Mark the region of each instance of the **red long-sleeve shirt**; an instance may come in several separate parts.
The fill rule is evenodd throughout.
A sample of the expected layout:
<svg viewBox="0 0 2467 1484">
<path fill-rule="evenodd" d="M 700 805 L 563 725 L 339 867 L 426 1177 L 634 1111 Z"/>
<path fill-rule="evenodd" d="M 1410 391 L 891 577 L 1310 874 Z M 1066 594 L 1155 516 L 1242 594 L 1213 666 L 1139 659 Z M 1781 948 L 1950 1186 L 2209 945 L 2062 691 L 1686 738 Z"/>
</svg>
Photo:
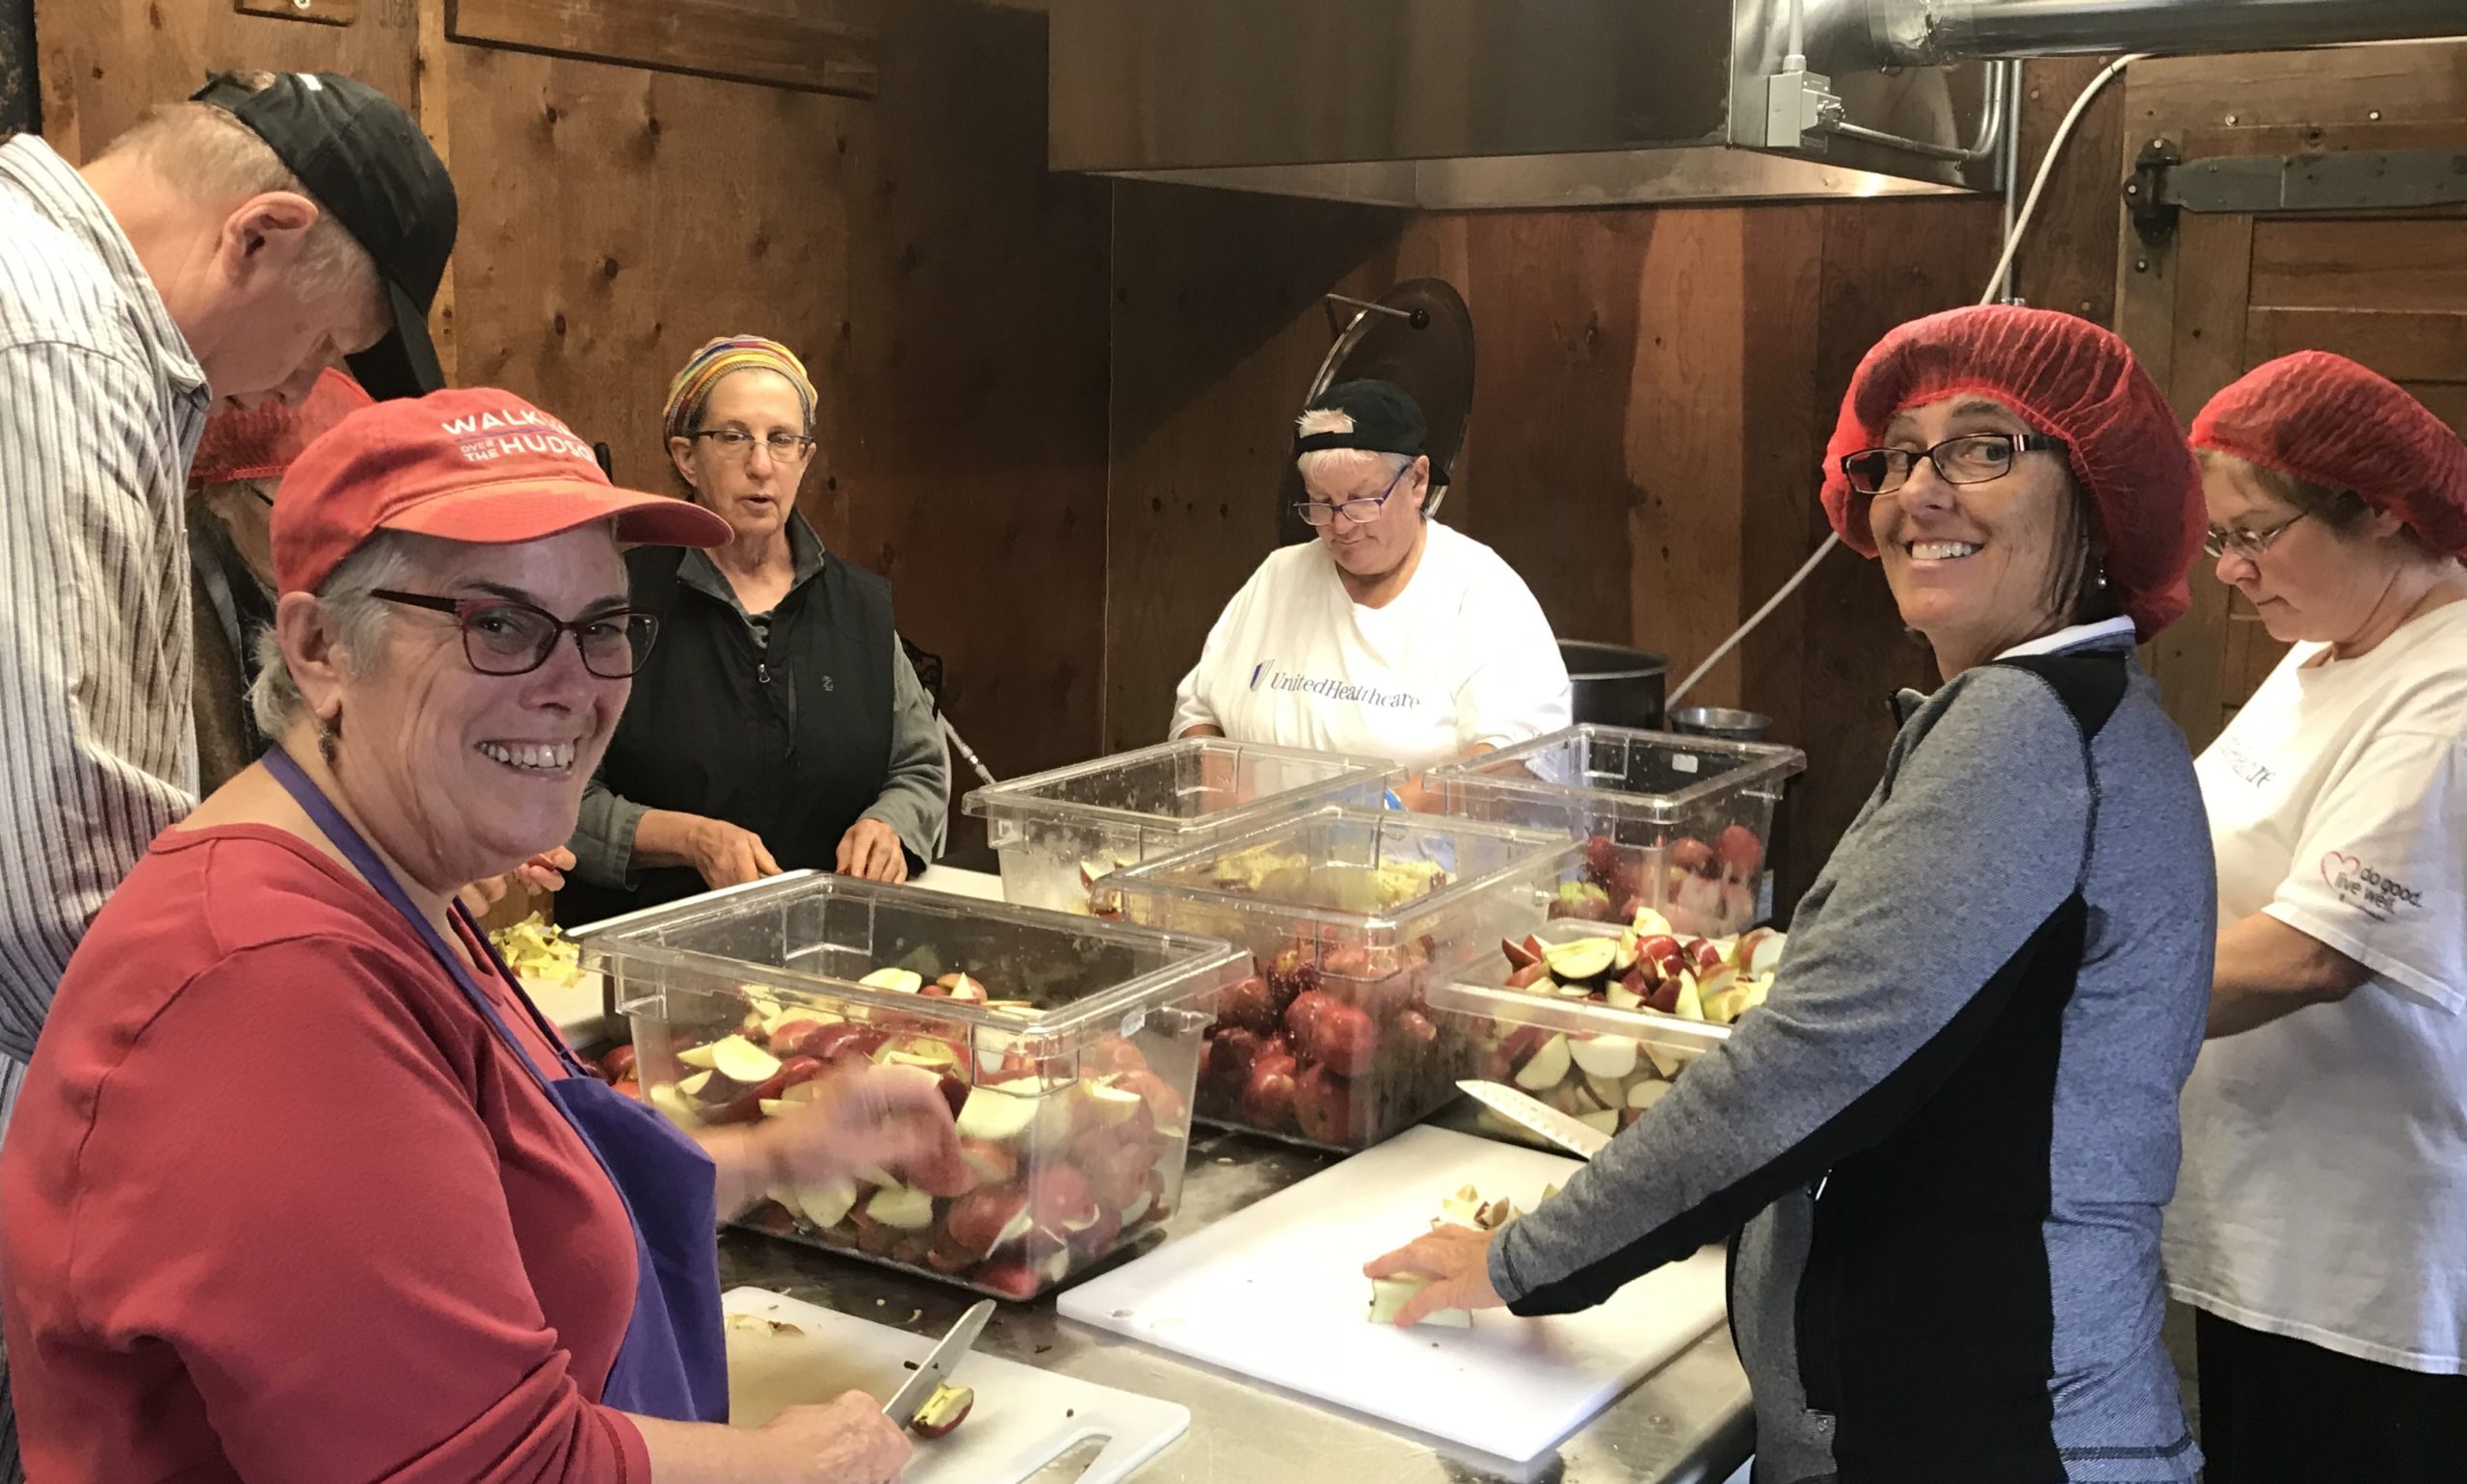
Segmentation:
<svg viewBox="0 0 2467 1484">
<path fill-rule="evenodd" d="M 636 1259 L 623 1206 L 588 1150 L 413 933 L 373 891 L 311 846 L 271 828 L 232 827 L 164 835 L 97 918 L 63 982 L 0 1157 L 0 1298 L 28 1469 L 47 1484 L 247 1480 L 254 1484 L 646 1484 L 650 1461 L 635 1426 L 597 1402 L 631 1313 Z M 544 1072 L 555 1062 L 509 985 L 490 987 Z"/>
</svg>

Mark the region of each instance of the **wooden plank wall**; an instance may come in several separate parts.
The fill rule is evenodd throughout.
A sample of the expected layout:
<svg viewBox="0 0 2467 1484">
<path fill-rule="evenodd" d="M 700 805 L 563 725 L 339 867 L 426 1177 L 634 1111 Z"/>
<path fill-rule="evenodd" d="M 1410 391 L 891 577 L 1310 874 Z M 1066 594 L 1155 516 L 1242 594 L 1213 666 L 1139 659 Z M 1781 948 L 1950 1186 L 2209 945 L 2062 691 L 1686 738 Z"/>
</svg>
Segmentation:
<svg viewBox="0 0 2467 1484">
<path fill-rule="evenodd" d="M 1465 293 L 1480 335 L 1475 408 L 1446 517 L 1497 549 L 1528 581 L 1561 636 L 1642 644 L 1690 668 L 1786 579 L 1827 532 L 1813 495 L 1821 449 L 1851 369 L 1875 337 L 1899 320 L 1975 299 L 1994 260 L 1996 204 L 1944 199 L 1409 217 L 1143 183 L 1117 187 L 1106 742 L 1124 748 L 1160 736 L 1174 689 L 1223 602 L 1273 543 L 1291 416 L 1330 340 L 1317 293 L 1372 293 L 1405 278 L 1438 275 Z M 1744 704 L 1774 716 L 1777 736 L 1809 745 L 1813 760 L 1791 846 L 1804 882 L 1871 786 L 1891 733 L 1884 700 L 1894 685 L 1928 681 L 1928 657 L 1906 641 L 1879 576 L 1863 561 L 1837 555 L 1772 623 L 1700 684 L 1691 702 Z"/>
<path fill-rule="evenodd" d="M 823 387 L 824 444 L 801 502 L 834 548 L 894 580 L 902 630 L 946 661 L 948 712 L 974 747 L 1002 774 L 1069 761 L 1100 751 L 1107 334 L 1105 187 L 1044 170 L 1044 16 L 1032 11 L 915 0 L 884 8 L 882 95 L 872 101 L 446 41 L 445 0 L 367 0 L 353 26 L 314 25 L 235 13 L 227 0 L 40 0 L 46 135 L 72 161 L 97 150 L 152 101 L 186 95 L 209 67 L 345 70 L 412 104 L 454 170 L 464 207 L 450 307 L 438 327 L 459 383 L 506 384 L 613 444 L 618 476 L 651 489 L 670 489 L 656 423 L 669 377 L 694 347 L 716 333 L 765 332 L 799 349 Z"/>
</svg>

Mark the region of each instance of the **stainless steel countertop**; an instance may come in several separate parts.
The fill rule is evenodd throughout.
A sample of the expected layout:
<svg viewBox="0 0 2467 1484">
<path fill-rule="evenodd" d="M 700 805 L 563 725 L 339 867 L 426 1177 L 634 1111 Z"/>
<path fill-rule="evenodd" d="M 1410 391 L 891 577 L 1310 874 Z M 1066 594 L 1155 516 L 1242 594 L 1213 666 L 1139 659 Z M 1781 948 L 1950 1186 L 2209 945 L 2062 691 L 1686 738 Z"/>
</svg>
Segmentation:
<svg viewBox="0 0 2467 1484">
<path fill-rule="evenodd" d="M 1563 1481 L 1567 1484 L 1721 1484 L 1747 1457 L 1752 1444 L 1747 1384 L 1725 1328 L 1718 1328 L 1651 1376 L 1551 1452 L 1521 1466 L 1400 1430 L 1060 1317 L 1051 1298 L 1030 1305 L 1003 1303 L 979 1343 L 990 1354 L 1183 1405 L 1194 1414 L 1189 1433 L 1135 1475 L 1140 1484 L 1210 1484 L 1229 1479 L 1275 1480 L 1282 1484 L 1370 1479 L 1383 1484 L 1487 1484 L 1491 1481 Z M 975 1298 L 963 1290 L 791 1242 L 732 1229 L 720 1237 L 723 1286 L 756 1285 L 909 1331 L 941 1335 Z M 1141 1244 L 1141 1252 L 1192 1232 L 1327 1167 L 1335 1156 L 1263 1140 L 1203 1129 L 1195 1133 L 1181 1205 L 1163 1237 Z M 1068 1484 L 1075 1466 L 1036 1475 L 1040 1484 Z"/>
</svg>

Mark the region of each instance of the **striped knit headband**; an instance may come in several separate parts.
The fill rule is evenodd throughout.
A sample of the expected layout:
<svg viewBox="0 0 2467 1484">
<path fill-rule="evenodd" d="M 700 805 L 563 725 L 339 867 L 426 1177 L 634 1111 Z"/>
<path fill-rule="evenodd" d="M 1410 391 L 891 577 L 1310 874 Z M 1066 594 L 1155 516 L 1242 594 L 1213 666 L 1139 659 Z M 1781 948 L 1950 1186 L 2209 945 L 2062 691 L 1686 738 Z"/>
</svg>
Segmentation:
<svg viewBox="0 0 2467 1484">
<path fill-rule="evenodd" d="M 733 372 L 756 368 L 774 371 L 788 380 L 799 393 L 807 426 L 811 427 L 817 396 L 804 364 L 787 347 L 774 341 L 751 335 L 712 339 L 698 351 L 673 380 L 664 411 L 663 425 L 666 437 L 683 436 L 695 431 L 683 425 L 718 382 Z"/>
</svg>

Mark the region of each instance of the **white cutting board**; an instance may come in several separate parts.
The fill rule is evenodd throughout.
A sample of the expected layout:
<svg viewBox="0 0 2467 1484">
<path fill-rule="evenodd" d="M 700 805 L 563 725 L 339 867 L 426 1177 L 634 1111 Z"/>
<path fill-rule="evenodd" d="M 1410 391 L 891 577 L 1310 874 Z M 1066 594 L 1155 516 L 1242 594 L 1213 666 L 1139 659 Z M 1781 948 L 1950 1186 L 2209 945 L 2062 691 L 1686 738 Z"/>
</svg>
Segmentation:
<svg viewBox="0 0 2467 1484">
<path fill-rule="evenodd" d="M 1077 1484 L 1116 1484 L 1187 1431 L 1191 1416 L 1186 1408 L 1048 1372 L 974 1351 L 954 1371 L 950 1379 L 976 1391 L 974 1408 L 959 1428 L 941 1440 L 915 1440 L 915 1452 L 904 1475 L 907 1484 L 1017 1484 L 1086 1439 L 1101 1437 L 1112 1440 L 1079 1475 Z M 908 1375 L 906 1363 L 923 1361 L 942 1336 L 913 1334 L 755 1287 L 738 1287 L 722 1296 L 726 1313 L 756 1315 L 796 1327 L 794 1334 L 731 1322 L 727 1330 L 732 1423 L 757 1427 L 789 1406 L 823 1402 L 853 1389 L 888 1399 Z"/>
<path fill-rule="evenodd" d="M 1064 1293 L 1059 1310 L 1066 1315 L 1250 1377 L 1506 1459 L 1525 1461 L 1550 1447 L 1723 1320 L 1723 1255 L 1712 1249 L 1629 1285 L 1606 1305 L 1580 1314 L 1524 1320 L 1498 1310 L 1477 1314 L 1471 1331 L 1423 1326 L 1408 1332 L 1369 1323 L 1363 1263 L 1426 1232 L 1443 1199 L 1466 1183 L 1527 1208 L 1578 1167 L 1573 1159 L 1443 1129 L 1418 1126 L 1203 1230 Z"/>
</svg>

